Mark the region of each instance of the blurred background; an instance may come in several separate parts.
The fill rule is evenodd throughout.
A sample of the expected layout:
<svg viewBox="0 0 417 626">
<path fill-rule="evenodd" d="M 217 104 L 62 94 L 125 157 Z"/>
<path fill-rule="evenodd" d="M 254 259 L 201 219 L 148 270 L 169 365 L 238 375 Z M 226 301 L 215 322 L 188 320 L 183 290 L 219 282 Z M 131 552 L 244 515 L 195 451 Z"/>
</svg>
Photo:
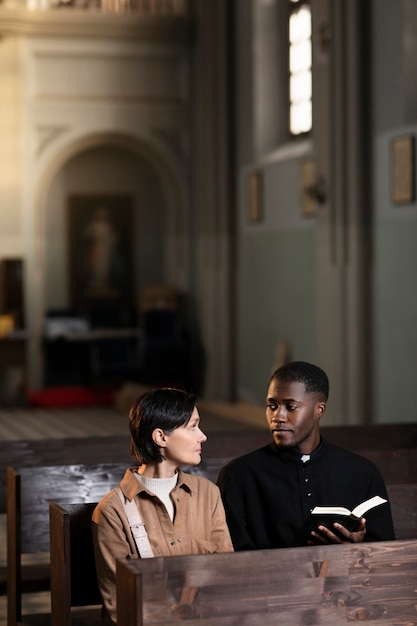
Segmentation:
<svg viewBox="0 0 417 626">
<path fill-rule="evenodd" d="M 326 369 L 332 386 L 326 424 L 415 421 L 417 222 L 415 143 L 417 128 L 417 2 L 406 0 L 3 0 L 0 6 L 0 400 L 3 405 L 49 406 L 111 404 L 128 382 L 141 385 L 175 384 L 197 392 L 205 400 L 262 405 L 271 369 L 287 359 L 311 360 Z"/>
</svg>

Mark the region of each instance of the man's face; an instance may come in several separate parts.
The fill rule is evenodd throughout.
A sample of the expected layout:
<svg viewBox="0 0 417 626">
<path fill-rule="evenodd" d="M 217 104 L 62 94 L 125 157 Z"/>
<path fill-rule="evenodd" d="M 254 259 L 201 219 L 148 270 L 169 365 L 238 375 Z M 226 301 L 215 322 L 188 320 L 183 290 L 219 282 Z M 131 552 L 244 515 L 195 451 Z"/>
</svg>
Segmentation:
<svg viewBox="0 0 417 626">
<path fill-rule="evenodd" d="M 320 440 L 319 427 L 319 419 L 325 410 L 326 404 L 321 395 L 315 392 L 307 393 L 305 389 L 305 384 L 300 382 L 282 383 L 278 380 L 271 381 L 268 390 L 266 402 L 266 416 L 275 444 L 279 447 L 291 448 L 295 447 L 303 454 L 310 454 L 318 445 Z"/>
</svg>

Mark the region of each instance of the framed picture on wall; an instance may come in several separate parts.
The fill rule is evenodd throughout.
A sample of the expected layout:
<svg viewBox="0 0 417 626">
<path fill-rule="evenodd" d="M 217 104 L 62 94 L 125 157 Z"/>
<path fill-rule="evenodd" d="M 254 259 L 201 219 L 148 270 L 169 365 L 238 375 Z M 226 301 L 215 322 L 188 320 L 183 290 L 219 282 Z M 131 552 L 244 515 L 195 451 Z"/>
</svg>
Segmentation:
<svg viewBox="0 0 417 626">
<path fill-rule="evenodd" d="M 247 209 L 247 219 L 250 224 L 256 224 L 262 221 L 263 217 L 263 179 L 261 171 L 253 171 L 248 174 L 246 179 Z"/>
<path fill-rule="evenodd" d="M 133 269 L 132 256 L 132 234 L 133 230 L 132 215 L 132 196 L 120 194 L 110 195 L 90 194 L 92 195 L 72 195 L 68 197 L 69 266 L 72 307 L 87 314 L 92 311 L 119 310 L 124 307 L 129 308 L 132 303 Z"/>
<path fill-rule="evenodd" d="M 391 196 L 393 204 L 409 204 L 415 201 L 415 140 L 413 135 L 405 135 L 403 136 L 394 138 L 391 142 Z"/>
</svg>

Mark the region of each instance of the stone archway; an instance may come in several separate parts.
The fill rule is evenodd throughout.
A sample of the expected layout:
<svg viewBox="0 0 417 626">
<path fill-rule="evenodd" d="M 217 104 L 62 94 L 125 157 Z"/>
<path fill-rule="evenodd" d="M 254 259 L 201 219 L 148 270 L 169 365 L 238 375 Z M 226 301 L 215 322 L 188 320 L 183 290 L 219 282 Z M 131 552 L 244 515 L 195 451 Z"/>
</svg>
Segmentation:
<svg viewBox="0 0 417 626">
<path fill-rule="evenodd" d="M 65 307 L 71 304 L 68 298 L 68 273 L 66 251 L 68 243 L 66 230 L 65 211 L 66 195 L 72 191 L 87 193 L 127 191 L 133 195 L 136 214 L 146 223 L 145 234 L 140 231 L 140 224 L 136 219 L 133 236 L 133 245 L 148 246 L 143 255 L 135 254 L 135 289 L 143 282 L 168 282 L 185 291 L 188 287 L 187 254 L 183 244 L 187 241 L 187 200 L 182 179 L 158 150 L 137 138 L 112 134 L 107 135 L 84 137 L 65 146 L 51 158 L 50 164 L 35 183 L 38 190 L 37 200 L 33 208 L 35 214 L 33 240 L 29 248 L 27 289 L 31 292 L 25 301 L 32 303 L 28 312 L 28 324 L 30 332 L 29 367 L 30 385 L 33 389 L 42 385 L 43 356 L 40 348 L 45 310 L 54 307 Z M 145 199 L 152 207 L 145 207 L 139 191 L 142 184 L 145 189 Z M 111 175 L 111 167 L 120 160 L 115 172 Z"/>
</svg>

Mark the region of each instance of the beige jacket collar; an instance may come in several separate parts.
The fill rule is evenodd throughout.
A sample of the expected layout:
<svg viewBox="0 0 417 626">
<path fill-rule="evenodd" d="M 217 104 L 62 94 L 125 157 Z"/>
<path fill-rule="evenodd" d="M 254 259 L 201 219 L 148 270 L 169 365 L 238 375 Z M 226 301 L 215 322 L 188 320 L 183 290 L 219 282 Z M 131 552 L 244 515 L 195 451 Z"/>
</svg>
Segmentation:
<svg viewBox="0 0 417 626">
<path fill-rule="evenodd" d="M 135 474 L 138 468 L 136 467 L 131 467 L 125 474 L 120 483 L 120 486 L 125 497 L 130 501 L 137 495 L 142 492 L 149 493 L 140 481 L 136 478 Z M 175 489 L 181 488 L 183 489 L 191 494 L 193 491 L 190 479 L 190 475 L 180 470 L 179 471 L 178 481 Z"/>
</svg>

